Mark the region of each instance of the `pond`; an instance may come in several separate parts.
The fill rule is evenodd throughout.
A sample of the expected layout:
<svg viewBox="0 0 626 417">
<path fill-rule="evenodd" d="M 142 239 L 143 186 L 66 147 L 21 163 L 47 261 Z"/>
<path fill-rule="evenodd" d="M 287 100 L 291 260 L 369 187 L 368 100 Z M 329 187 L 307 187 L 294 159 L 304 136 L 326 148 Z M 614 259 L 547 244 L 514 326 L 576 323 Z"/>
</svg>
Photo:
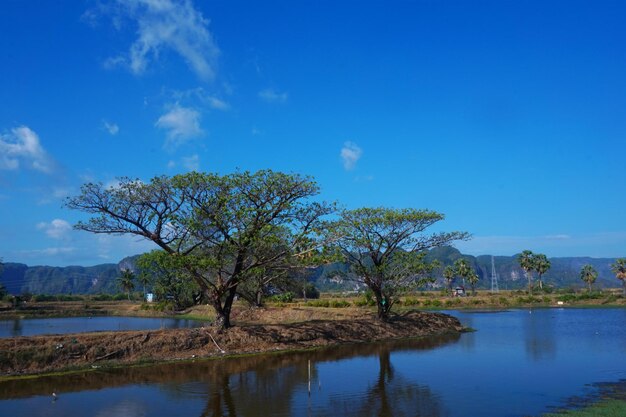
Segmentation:
<svg viewBox="0 0 626 417">
<path fill-rule="evenodd" d="M 128 330 L 151 330 L 167 328 L 186 328 L 202 326 L 207 323 L 201 321 L 170 318 L 115 317 L 95 317 L 50 318 L 36 319 L 37 318 L 22 319 L 0 320 L 0 338 L 20 336 L 29 336 L 49 334 L 63 334 L 85 332 Z"/>
<path fill-rule="evenodd" d="M 223 416 L 462 416 L 535 416 L 567 403 L 572 397 L 592 395 L 597 389 L 595 383 L 626 380 L 626 309 L 544 309 L 539 310 L 517 310 L 493 313 L 471 312 L 451 312 L 477 332 L 418 340 L 344 346 L 300 353 L 263 355 L 225 360 L 214 360 L 95 372 L 0 383 L 0 412 L 8 416 Z M 55 400 L 51 397 L 53 391 L 59 397 Z"/>
</svg>

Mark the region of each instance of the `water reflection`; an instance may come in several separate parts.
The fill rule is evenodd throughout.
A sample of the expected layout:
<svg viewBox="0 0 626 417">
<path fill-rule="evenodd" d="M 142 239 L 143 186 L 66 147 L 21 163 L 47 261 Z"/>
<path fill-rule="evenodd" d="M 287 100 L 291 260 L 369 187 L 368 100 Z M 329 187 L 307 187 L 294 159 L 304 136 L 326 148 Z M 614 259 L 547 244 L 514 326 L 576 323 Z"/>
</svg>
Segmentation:
<svg viewBox="0 0 626 417">
<path fill-rule="evenodd" d="M 436 417 L 442 415 L 443 405 L 440 398 L 432 393 L 428 386 L 422 386 L 402 377 L 397 375 L 391 360 L 391 350 L 385 348 L 379 352 L 379 361 L 378 376 L 357 404 L 343 398 L 332 401 L 326 415 L 331 416 L 339 414 L 346 416 L 375 416 L 384 417 L 412 415 Z"/>
<path fill-rule="evenodd" d="M 106 408 L 110 411 L 125 399 L 115 397 L 116 387 L 158 385 L 162 394 L 179 404 L 189 404 L 195 400 L 204 403 L 198 416 L 269 416 L 306 415 L 313 408 L 315 416 L 337 415 L 337 409 L 346 410 L 343 415 L 377 415 L 382 416 L 403 415 L 414 409 L 417 403 L 429 415 L 437 416 L 441 405 L 427 387 L 418 385 L 397 375 L 392 362 L 393 352 L 424 350 L 458 341 L 460 335 L 452 334 L 434 338 L 359 345 L 349 345 L 313 351 L 287 354 L 275 354 L 222 360 L 200 361 L 193 363 L 176 363 L 146 367 L 128 368 L 111 371 L 89 372 L 30 380 L 8 381 L 0 384 L 0 399 L 23 398 L 58 392 L 61 401 L 73 392 L 103 390 L 98 394 L 104 396 L 111 392 Z M 330 362 L 360 360 L 364 358 L 377 358 L 378 366 L 377 378 L 370 383 L 364 396 L 337 398 L 330 389 L 327 393 L 320 381 L 319 367 Z M 306 396 L 310 379 L 315 390 L 308 403 L 300 400 Z M 325 375 L 329 383 L 338 378 L 347 378 L 339 371 Z M 312 364 L 310 377 L 308 370 L 309 360 Z M 333 367 L 325 366 L 325 373 Z M 140 397 L 133 402 L 135 408 Z"/>
<path fill-rule="evenodd" d="M 542 311 L 542 314 L 538 314 L 533 310 L 528 310 L 529 317 L 524 321 L 525 341 L 526 352 L 529 358 L 535 361 L 555 359 L 557 348 L 555 336 L 555 321 L 550 317 L 546 317 L 546 313 L 551 313 L 548 311 Z"/>
<path fill-rule="evenodd" d="M 23 326 L 22 325 L 22 320 L 20 319 L 14 319 L 13 322 L 11 333 L 12 336 L 20 336 L 22 333 Z"/>
</svg>

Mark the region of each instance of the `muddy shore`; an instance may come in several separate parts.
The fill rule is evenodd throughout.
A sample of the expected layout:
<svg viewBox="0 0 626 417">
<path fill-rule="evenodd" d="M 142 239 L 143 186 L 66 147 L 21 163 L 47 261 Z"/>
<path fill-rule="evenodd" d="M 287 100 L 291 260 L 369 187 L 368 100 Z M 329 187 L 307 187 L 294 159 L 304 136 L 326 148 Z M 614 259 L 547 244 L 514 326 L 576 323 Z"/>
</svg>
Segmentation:
<svg viewBox="0 0 626 417">
<path fill-rule="evenodd" d="M 249 324 L 236 326 L 225 331 L 219 331 L 212 327 L 150 331 L 106 332 L 43 336 L 20 337 L 0 339 L 0 376 L 28 375 L 75 369 L 86 369 L 142 363 L 194 359 L 312 348 L 342 344 L 411 338 L 463 331 L 462 326 L 456 318 L 438 313 L 414 311 L 395 317 L 386 324 L 370 317 L 345 320 L 316 320 L 286 324 Z"/>
</svg>

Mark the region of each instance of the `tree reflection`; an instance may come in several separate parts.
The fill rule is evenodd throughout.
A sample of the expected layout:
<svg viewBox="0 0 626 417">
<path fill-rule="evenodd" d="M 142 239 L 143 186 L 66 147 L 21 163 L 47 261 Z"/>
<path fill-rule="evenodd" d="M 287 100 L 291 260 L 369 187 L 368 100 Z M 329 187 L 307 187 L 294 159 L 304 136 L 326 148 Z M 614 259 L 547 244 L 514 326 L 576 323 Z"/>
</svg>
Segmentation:
<svg viewBox="0 0 626 417">
<path fill-rule="evenodd" d="M 391 362 L 391 350 L 386 349 L 379 352 L 379 369 L 377 378 L 363 396 L 345 398 L 331 402 L 331 408 L 324 414 L 329 416 L 338 414 L 350 416 L 376 416 L 381 417 L 404 416 L 423 416 L 436 417 L 442 415 L 443 405 L 438 397 L 433 394 L 429 387 L 417 384 L 402 376 L 401 372 L 397 377 L 395 369 Z"/>
<path fill-rule="evenodd" d="M 259 416 L 305 414 L 308 382 L 308 362 L 312 361 L 311 380 L 318 380 L 319 364 L 359 357 L 377 357 L 379 366 L 373 383 L 365 388 L 365 392 L 355 392 L 340 399 L 332 392 L 322 391 L 309 399 L 315 415 L 369 415 L 386 416 L 417 415 L 437 416 L 441 414 L 441 403 L 427 387 L 416 384 L 396 372 L 391 361 L 392 352 L 423 350 L 458 341 L 460 334 L 451 334 L 424 339 L 337 346 L 319 350 L 285 354 L 262 355 L 220 360 L 199 361 L 194 363 L 175 363 L 146 367 L 130 367 L 110 371 L 81 373 L 27 380 L 17 380 L 0 383 L 0 398 L 16 398 L 42 394 L 47 395 L 53 391 L 64 393 L 72 391 L 97 390 L 104 396 L 110 395 L 109 404 L 116 400 L 114 392 L 120 391 L 106 388 L 151 384 L 157 386 L 164 394 L 179 401 L 182 414 L 190 414 L 185 407 L 196 408 L 198 399 L 205 403 L 199 416 L 210 417 Z M 347 410 L 338 414 L 337 410 Z"/>
<path fill-rule="evenodd" d="M 524 327 L 525 345 L 527 354 L 532 360 L 537 361 L 545 359 L 553 359 L 556 354 L 556 342 L 554 326 L 554 319 L 543 314 L 534 314 L 533 310 L 529 310 L 528 316 L 524 323 Z"/>
</svg>

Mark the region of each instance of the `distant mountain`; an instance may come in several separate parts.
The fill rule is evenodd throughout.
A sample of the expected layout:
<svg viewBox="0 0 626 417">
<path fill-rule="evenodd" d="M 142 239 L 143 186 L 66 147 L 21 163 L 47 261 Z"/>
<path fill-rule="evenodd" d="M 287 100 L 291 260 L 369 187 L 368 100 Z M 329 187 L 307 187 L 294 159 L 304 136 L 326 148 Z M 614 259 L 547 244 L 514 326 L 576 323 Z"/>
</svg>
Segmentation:
<svg viewBox="0 0 626 417">
<path fill-rule="evenodd" d="M 36 266 L 30 267 L 24 264 L 14 263 L 5 263 L 0 280 L 11 294 L 18 294 L 28 292 L 34 294 L 81 294 L 114 293 L 120 292 L 116 280 L 122 269 L 134 270 L 138 255 L 125 258 L 116 264 L 103 264 L 90 267 L 71 266 L 67 267 Z M 612 258 L 566 257 L 568 258 L 550 258 L 551 268 L 543 277 L 544 285 L 560 288 L 566 287 L 581 288 L 584 284 L 579 277 L 580 270 L 584 264 L 590 264 L 598 271 L 599 275 L 595 285 L 599 288 L 619 287 L 621 283 L 611 272 L 610 265 L 616 261 Z M 457 249 L 450 247 L 442 247 L 431 250 L 426 257 L 428 261 L 438 260 L 443 266 L 450 265 L 457 259 L 462 258 L 466 259 L 478 274 L 480 278 L 477 288 L 487 289 L 491 287 L 491 255 L 475 256 L 461 254 Z M 334 263 L 311 269 L 307 279 L 323 291 L 334 291 L 355 290 L 361 288 L 352 280 L 344 278 L 349 269 L 346 264 Z M 494 261 L 500 289 L 516 289 L 525 288 L 527 282 L 523 271 L 519 266 L 516 256 L 495 256 Z M 440 270 L 434 273 L 437 280 L 431 287 L 435 289 L 444 287 L 443 278 Z M 338 275 L 338 270 L 344 274 Z"/>
<path fill-rule="evenodd" d="M 119 264 L 103 264 L 89 267 L 75 266 L 62 267 L 40 266 L 34 266 L 30 267 L 24 264 L 16 263 L 4 263 L 2 272 L 0 276 L 0 282 L 6 286 L 8 293 L 15 294 L 27 293 L 36 294 L 82 294 L 115 293 L 120 291 L 115 280 L 120 274 L 121 269 L 134 266 L 134 257 L 123 259 Z"/>
</svg>

